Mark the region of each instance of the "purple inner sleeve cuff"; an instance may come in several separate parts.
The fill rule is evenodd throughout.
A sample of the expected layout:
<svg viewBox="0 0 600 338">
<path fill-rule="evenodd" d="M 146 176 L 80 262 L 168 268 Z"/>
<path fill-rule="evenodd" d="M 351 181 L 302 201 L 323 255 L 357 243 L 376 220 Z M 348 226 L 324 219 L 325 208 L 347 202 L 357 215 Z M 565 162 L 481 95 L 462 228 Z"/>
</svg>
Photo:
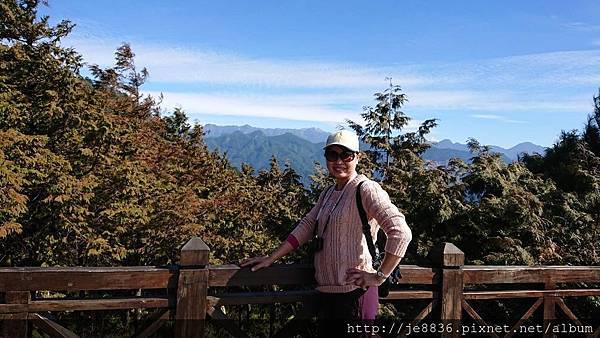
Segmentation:
<svg viewBox="0 0 600 338">
<path fill-rule="evenodd" d="M 287 237 L 286 241 L 292 245 L 293 249 L 297 249 L 299 247 L 299 243 L 295 236 L 292 234 L 291 234 Z"/>
</svg>

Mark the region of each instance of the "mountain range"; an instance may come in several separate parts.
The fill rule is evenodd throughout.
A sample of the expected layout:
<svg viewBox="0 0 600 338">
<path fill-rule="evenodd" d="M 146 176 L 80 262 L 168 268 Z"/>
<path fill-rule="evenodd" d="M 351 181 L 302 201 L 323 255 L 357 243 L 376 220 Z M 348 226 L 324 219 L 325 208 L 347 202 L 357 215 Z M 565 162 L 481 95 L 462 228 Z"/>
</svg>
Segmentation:
<svg viewBox="0 0 600 338">
<path fill-rule="evenodd" d="M 266 136 L 279 136 L 288 133 L 295 135 L 310 142 L 315 143 L 323 142 L 327 137 L 330 134 L 318 128 L 287 129 L 283 128 L 261 128 L 248 125 L 236 126 L 220 126 L 212 124 L 207 124 L 203 126 L 206 133 L 207 133 L 206 138 L 218 137 L 224 135 L 231 134 L 236 131 L 239 131 L 245 134 L 251 133 L 255 131 L 261 131 Z"/>
<path fill-rule="evenodd" d="M 207 123 L 204 127 L 206 145 L 212 150 L 217 150 L 226 154 L 231 163 L 239 168 L 243 162 L 248 163 L 257 170 L 268 168 L 270 158 L 273 154 L 279 159 L 281 164 L 285 161 L 289 161 L 292 166 L 302 177 L 303 182 L 307 183 L 314 167 L 314 163 L 318 162 L 324 165 L 323 156 L 323 146 L 329 133 L 317 128 L 292 129 L 272 128 L 260 128 L 247 125 L 239 126 L 219 126 Z M 449 159 L 455 157 L 469 162 L 472 156 L 466 144 L 455 143 L 447 139 L 437 142 L 432 142 L 432 146 L 423 155 L 424 159 L 434 161 L 440 164 L 445 164 Z M 545 148 L 527 141 L 507 149 L 492 145 L 490 151 L 500 153 L 504 161 L 509 162 L 516 161 L 520 153 L 544 153 Z M 365 149 L 367 145 L 361 144 L 361 149 Z"/>
</svg>

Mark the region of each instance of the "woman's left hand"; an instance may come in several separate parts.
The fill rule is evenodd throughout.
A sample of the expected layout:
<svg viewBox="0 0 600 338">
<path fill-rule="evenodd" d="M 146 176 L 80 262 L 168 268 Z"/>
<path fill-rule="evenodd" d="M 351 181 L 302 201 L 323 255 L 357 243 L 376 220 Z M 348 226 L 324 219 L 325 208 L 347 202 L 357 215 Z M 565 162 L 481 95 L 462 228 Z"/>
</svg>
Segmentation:
<svg viewBox="0 0 600 338">
<path fill-rule="evenodd" d="M 371 273 L 361 270 L 355 268 L 351 268 L 346 271 L 346 282 L 349 283 L 354 284 L 366 290 L 370 286 L 377 286 L 381 285 L 384 281 L 379 278 L 376 273 Z"/>
</svg>

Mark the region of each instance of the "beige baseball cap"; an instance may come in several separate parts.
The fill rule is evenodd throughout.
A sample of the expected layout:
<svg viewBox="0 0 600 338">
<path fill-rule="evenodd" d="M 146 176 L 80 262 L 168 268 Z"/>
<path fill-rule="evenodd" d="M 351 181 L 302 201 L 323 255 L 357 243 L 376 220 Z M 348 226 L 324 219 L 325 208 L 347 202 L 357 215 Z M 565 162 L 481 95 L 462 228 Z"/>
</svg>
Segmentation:
<svg viewBox="0 0 600 338">
<path fill-rule="evenodd" d="M 341 130 L 333 133 L 328 136 L 326 144 L 324 149 L 332 145 L 337 145 L 342 146 L 352 151 L 359 152 L 359 143 L 358 136 L 352 132 L 347 130 Z"/>
</svg>

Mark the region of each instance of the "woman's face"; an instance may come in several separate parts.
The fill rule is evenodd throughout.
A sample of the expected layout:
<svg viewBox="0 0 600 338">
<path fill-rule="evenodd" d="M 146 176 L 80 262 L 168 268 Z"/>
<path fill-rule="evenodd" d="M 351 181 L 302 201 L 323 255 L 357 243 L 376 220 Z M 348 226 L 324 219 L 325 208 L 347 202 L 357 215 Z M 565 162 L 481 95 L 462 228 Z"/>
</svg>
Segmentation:
<svg viewBox="0 0 600 338">
<path fill-rule="evenodd" d="M 326 159 L 327 164 L 327 168 L 330 174 L 336 179 L 343 179 L 348 178 L 355 172 L 358 162 L 359 158 L 359 154 L 357 153 L 354 154 L 354 158 L 348 162 L 344 162 L 339 154 L 342 154 L 349 151 L 349 150 L 343 147 L 337 145 L 334 145 L 327 147 L 326 152 L 334 151 L 338 155 L 336 161 L 330 161 Z"/>
</svg>

